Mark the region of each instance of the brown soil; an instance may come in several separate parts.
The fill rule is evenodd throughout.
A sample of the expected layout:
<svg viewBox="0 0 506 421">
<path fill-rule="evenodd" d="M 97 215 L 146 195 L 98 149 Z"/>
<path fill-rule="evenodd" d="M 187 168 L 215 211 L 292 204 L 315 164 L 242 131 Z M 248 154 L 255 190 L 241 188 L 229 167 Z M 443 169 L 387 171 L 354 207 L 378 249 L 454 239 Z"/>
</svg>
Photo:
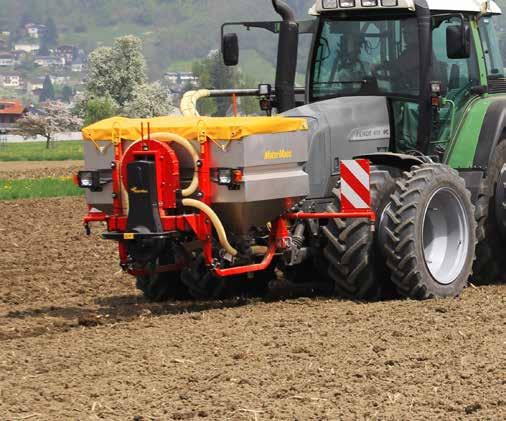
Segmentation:
<svg viewBox="0 0 506 421">
<path fill-rule="evenodd" d="M 0 202 L 0 269 L 4 275 L 0 287 L 0 420 L 166 420 L 197 419 L 220 420 L 329 420 L 367 419 L 374 420 L 457 419 L 502 420 L 506 418 L 506 286 L 470 287 L 460 299 L 424 302 L 400 301 L 366 304 L 326 299 L 300 299 L 278 302 L 244 301 L 148 304 L 137 293 L 130 278 L 118 274 L 115 246 L 99 239 L 97 231 L 90 239 L 84 236 L 79 222 L 85 207 L 80 198 Z"/>
<path fill-rule="evenodd" d="M 25 161 L 21 161 L 17 162 L 0 162 L 0 180 L 29 179 L 34 179 L 50 177 L 64 177 L 71 176 L 79 171 L 83 166 L 83 161 Z"/>
</svg>

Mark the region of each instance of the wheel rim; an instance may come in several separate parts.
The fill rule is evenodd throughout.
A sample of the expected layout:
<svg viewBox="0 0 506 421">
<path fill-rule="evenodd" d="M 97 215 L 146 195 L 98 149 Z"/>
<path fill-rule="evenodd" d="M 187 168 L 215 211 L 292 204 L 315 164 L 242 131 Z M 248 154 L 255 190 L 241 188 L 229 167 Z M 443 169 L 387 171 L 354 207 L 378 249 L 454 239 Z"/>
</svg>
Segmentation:
<svg viewBox="0 0 506 421">
<path fill-rule="evenodd" d="M 448 188 L 440 188 L 433 193 L 424 211 L 422 243 L 426 265 L 433 278 L 442 285 L 448 285 L 454 282 L 461 273 L 466 263 L 469 243 L 469 222 L 462 201 L 454 191 Z"/>
</svg>

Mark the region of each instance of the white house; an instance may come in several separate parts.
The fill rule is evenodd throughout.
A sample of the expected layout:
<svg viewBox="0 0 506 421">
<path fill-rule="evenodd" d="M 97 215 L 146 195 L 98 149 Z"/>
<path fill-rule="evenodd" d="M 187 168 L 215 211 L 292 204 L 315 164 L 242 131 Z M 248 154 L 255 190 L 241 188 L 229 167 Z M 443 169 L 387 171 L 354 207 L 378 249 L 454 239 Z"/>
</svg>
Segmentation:
<svg viewBox="0 0 506 421">
<path fill-rule="evenodd" d="M 31 53 L 36 52 L 40 50 L 40 48 L 39 44 L 31 43 L 16 43 L 14 46 L 14 50 L 23 52 L 27 53 Z"/>
<path fill-rule="evenodd" d="M 46 26 L 44 25 L 39 25 L 32 23 L 28 23 L 30 24 L 25 25 L 25 28 L 27 35 L 33 38 L 37 39 L 41 37 L 42 33 L 46 30 Z"/>
<path fill-rule="evenodd" d="M 21 77 L 18 75 L 5 75 L 4 77 L 3 75 L 2 86 L 5 88 L 19 88 L 21 85 Z"/>
<path fill-rule="evenodd" d="M 39 56 L 35 58 L 34 63 L 42 67 L 51 67 L 49 66 L 61 67 L 65 66 L 66 62 L 64 57 L 58 56 Z"/>
<path fill-rule="evenodd" d="M 4 54 L 6 55 L 0 55 L 0 67 L 8 67 L 13 66 L 16 64 L 16 60 L 15 57 L 9 54 Z"/>
</svg>

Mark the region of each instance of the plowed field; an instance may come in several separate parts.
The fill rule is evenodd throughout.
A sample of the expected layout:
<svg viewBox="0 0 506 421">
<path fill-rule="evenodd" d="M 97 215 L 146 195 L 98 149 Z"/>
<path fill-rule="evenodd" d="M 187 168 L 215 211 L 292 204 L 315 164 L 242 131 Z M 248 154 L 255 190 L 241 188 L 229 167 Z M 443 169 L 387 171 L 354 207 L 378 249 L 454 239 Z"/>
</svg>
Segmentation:
<svg viewBox="0 0 506 421">
<path fill-rule="evenodd" d="M 302 420 L 336 420 L 363 419 L 378 420 L 453 419 L 506 420 L 506 286 L 469 287 L 460 299 L 425 302 L 398 301 L 364 304 L 327 299 L 301 299 L 273 302 L 234 300 L 222 302 L 147 304 L 137 293 L 130 278 L 119 274 L 114 245 L 100 240 L 98 229 L 90 239 L 84 236 L 79 222 L 86 207 L 80 198 L 0 202 L 0 420 Z"/>
</svg>

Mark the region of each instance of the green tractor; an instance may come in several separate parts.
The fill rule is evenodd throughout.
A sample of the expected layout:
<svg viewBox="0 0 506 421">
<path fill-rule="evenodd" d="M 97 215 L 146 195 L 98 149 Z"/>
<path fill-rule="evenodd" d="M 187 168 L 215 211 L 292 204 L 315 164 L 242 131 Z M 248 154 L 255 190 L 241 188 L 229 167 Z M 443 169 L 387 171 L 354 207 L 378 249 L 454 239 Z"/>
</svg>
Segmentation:
<svg viewBox="0 0 506 421">
<path fill-rule="evenodd" d="M 218 298 L 232 290 L 240 294 L 243 287 L 264 294 L 270 288 L 301 292 L 320 292 L 358 300 L 375 299 L 396 294 L 415 299 L 458 297 L 471 278 L 486 282 L 504 280 L 506 273 L 506 75 L 494 28 L 494 17 L 502 12 L 495 3 L 472 0 L 320 0 L 311 8 L 312 20 L 298 23 L 291 8 L 282 0 L 272 0 L 275 11 L 282 16 L 282 22 L 248 22 L 224 24 L 222 31 L 222 49 L 225 65 L 238 65 L 240 52 L 238 35 L 224 30 L 232 25 L 265 29 L 279 35 L 279 43 L 275 87 L 264 84 L 255 89 L 188 92 L 180 105 L 184 116 L 146 120 L 110 119 L 84 129 L 86 170 L 78 175 L 79 185 L 86 189 L 90 213 L 84 222 L 103 221 L 109 223 L 104 238 L 119 242 L 121 267 L 137 278 L 137 286 L 151 301 L 190 296 L 197 299 Z M 260 96 L 260 107 L 267 117 L 221 118 L 199 117 L 195 107 L 199 97 L 241 96 Z M 295 87 L 299 38 L 302 33 L 312 36 L 305 89 Z"/>
<path fill-rule="evenodd" d="M 506 138 L 506 74 L 494 25 L 495 17 L 502 12 L 494 1 L 474 0 L 457 1 L 439 0 L 318 0 L 310 10 L 315 20 L 296 23 L 293 11 L 282 1 L 273 0 L 274 9 L 284 18 L 280 23 L 259 22 L 239 23 L 247 28 L 258 27 L 280 34 L 275 93 L 264 95 L 260 105 L 269 112 L 272 107 L 285 115 L 305 117 L 320 122 L 324 116 L 330 141 L 320 166 L 335 165 L 327 171 L 334 175 L 339 159 L 366 158 L 374 164 L 371 181 L 373 207 L 378 216 L 375 239 L 366 241 L 367 222 L 360 220 L 336 220 L 323 227 L 326 270 L 339 294 L 353 298 L 374 298 L 383 294 L 390 279 L 401 294 L 414 298 L 438 297 L 459 294 L 473 271 L 475 281 L 492 282 L 506 278 L 505 186 Z M 294 88 L 298 38 L 301 33 L 313 33 L 313 41 L 308 63 L 303 106 L 300 100 L 301 89 Z M 236 65 L 239 59 L 238 36 L 222 31 L 224 60 L 227 65 Z M 314 199 L 325 196 L 314 174 Z M 469 193 L 470 202 L 460 198 L 462 188 Z M 468 253 L 472 242 L 477 242 L 476 255 Z M 474 220 L 468 218 L 473 204 Z M 269 88 L 259 87 L 262 92 L 270 92 Z"/>
</svg>

